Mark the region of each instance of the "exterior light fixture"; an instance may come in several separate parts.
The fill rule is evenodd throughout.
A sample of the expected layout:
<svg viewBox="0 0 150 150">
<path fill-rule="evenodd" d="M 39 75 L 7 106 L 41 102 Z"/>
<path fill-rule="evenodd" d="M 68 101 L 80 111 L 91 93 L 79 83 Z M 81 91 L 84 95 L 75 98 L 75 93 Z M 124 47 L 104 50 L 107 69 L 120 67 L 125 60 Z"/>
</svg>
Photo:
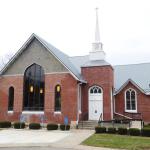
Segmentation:
<svg viewBox="0 0 150 150">
<path fill-rule="evenodd" d="M 32 94 L 33 90 L 33 86 L 30 86 L 30 91 Z"/>
<path fill-rule="evenodd" d="M 43 93 L 43 89 L 41 87 L 40 92 L 41 95 Z"/>
<path fill-rule="evenodd" d="M 60 86 L 58 84 L 57 88 L 57 92 L 60 92 Z"/>
</svg>

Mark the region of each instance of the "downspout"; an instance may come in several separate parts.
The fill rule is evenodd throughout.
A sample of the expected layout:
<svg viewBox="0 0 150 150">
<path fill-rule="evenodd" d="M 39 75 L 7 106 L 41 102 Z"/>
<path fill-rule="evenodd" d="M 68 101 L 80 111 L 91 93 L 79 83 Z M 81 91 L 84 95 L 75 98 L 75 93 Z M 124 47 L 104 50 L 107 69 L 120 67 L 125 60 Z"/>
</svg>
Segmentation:
<svg viewBox="0 0 150 150">
<path fill-rule="evenodd" d="M 76 125 L 78 125 L 79 119 L 79 104 L 80 100 L 78 99 L 82 98 L 80 96 L 81 92 L 80 91 L 80 85 L 82 85 L 82 83 L 80 82 L 78 82 L 77 87 L 77 93 L 78 91 L 77 98 L 77 116 Z"/>
</svg>

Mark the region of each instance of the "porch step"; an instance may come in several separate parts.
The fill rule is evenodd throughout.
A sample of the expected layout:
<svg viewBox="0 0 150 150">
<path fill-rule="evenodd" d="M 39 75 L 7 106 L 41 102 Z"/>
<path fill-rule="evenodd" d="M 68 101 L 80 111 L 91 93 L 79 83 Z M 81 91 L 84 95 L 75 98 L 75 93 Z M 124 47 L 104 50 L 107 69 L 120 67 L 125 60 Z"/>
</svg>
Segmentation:
<svg viewBox="0 0 150 150">
<path fill-rule="evenodd" d="M 81 129 L 91 129 L 92 130 L 96 128 L 94 127 L 98 125 L 98 121 L 94 121 L 88 120 L 90 121 L 80 121 L 78 125 L 78 128 Z"/>
</svg>

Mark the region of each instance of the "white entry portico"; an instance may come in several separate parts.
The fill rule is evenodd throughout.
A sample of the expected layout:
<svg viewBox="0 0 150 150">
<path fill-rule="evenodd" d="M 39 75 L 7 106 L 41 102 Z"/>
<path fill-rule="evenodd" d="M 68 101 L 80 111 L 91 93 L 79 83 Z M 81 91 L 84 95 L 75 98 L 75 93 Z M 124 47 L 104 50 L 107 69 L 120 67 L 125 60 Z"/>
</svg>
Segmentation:
<svg viewBox="0 0 150 150">
<path fill-rule="evenodd" d="M 101 115 L 103 119 L 103 93 L 102 89 L 98 86 L 92 86 L 89 90 L 89 120 L 99 120 L 100 115 Z"/>
</svg>

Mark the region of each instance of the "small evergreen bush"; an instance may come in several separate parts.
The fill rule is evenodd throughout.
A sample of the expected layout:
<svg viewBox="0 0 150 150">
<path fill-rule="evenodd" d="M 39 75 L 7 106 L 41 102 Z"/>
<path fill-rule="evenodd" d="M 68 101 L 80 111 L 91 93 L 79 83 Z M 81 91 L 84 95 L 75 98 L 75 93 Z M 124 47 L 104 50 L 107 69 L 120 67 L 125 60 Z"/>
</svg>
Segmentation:
<svg viewBox="0 0 150 150">
<path fill-rule="evenodd" d="M 9 121 L 0 121 L 0 128 L 10 128 L 11 126 L 11 122 Z"/>
<path fill-rule="evenodd" d="M 107 133 L 115 134 L 116 132 L 116 128 L 109 127 Z"/>
<path fill-rule="evenodd" d="M 118 134 L 123 135 L 127 135 L 128 131 L 127 128 L 118 128 Z"/>
<path fill-rule="evenodd" d="M 40 123 L 30 123 L 29 125 L 29 129 L 37 130 L 41 128 L 41 127 Z"/>
<path fill-rule="evenodd" d="M 25 127 L 25 123 L 23 122 L 15 122 L 13 125 L 15 129 L 24 129 Z"/>
<path fill-rule="evenodd" d="M 141 132 L 140 134 L 140 129 L 134 128 L 130 128 L 129 130 L 129 134 L 133 136 L 140 136 Z"/>
<path fill-rule="evenodd" d="M 58 129 L 58 125 L 57 124 L 53 124 L 49 123 L 48 125 L 47 123 L 47 130 L 57 130 Z"/>
<path fill-rule="evenodd" d="M 150 137 L 150 128 L 144 128 L 141 130 L 142 136 L 145 136 Z"/>
<path fill-rule="evenodd" d="M 95 132 L 98 133 L 106 133 L 106 127 L 104 127 L 96 126 L 95 128 Z"/>
<path fill-rule="evenodd" d="M 70 130 L 70 125 L 66 125 L 62 124 L 60 125 L 60 129 L 64 131 L 65 130 Z"/>
</svg>

